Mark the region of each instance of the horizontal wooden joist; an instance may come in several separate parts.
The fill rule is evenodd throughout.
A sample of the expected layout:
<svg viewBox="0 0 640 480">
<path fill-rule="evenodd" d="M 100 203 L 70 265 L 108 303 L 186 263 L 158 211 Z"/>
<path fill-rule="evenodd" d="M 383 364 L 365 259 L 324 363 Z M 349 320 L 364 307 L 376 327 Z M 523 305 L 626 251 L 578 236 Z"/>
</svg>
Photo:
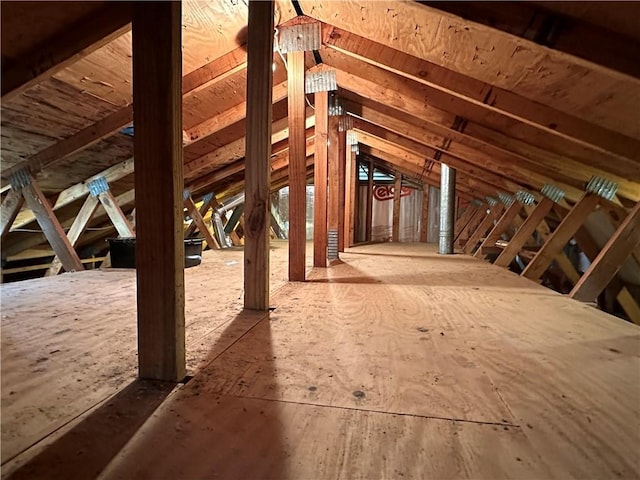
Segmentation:
<svg viewBox="0 0 640 480">
<path fill-rule="evenodd" d="M 457 114 L 474 121 L 479 121 L 519 139 L 532 142 L 543 147 L 551 134 L 575 142 L 606 155 L 614 154 L 620 157 L 638 160 L 640 153 L 640 142 L 617 132 L 606 129 L 498 87 L 494 87 L 483 82 L 374 42 L 337 28 L 330 27 L 324 35 L 326 45 L 348 56 L 399 74 L 423 84 L 428 87 L 430 103 L 445 109 L 455 109 Z M 322 60 L 330 60 L 330 56 L 325 53 Z"/>
</svg>

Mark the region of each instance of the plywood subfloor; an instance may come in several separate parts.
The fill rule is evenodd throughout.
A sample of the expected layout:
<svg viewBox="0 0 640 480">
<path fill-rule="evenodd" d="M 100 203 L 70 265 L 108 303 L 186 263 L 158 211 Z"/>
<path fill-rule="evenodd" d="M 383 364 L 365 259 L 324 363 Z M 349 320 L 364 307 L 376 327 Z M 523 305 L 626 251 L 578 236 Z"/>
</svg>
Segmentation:
<svg viewBox="0 0 640 480">
<path fill-rule="evenodd" d="M 5 466 L 18 478 L 345 478 L 638 478 L 640 474 L 640 330 L 635 326 L 564 297 L 499 268 L 465 256 L 437 256 L 431 246 L 382 244 L 351 249 L 338 266 L 313 272 L 310 282 L 283 285 L 271 299 L 275 309 L 269 316 L 238 314 L 239 302 L 217 312 L 207 308 L 214 300 L 192 300 L 207 289 L 187 280 L 188 302 L 223 327 L 187 341 L 198 348 L 195 378 L 178 388 L 133 381 L 133 367 L 111 389 L 119 392 Z M 110 369 L 119 366 L 116 338 L 124 323 L 111 315 L 132 287 L 117 281 L 97 284 L 79 283 L 76 291 L 99 291 L 111 299 L 103 305 L 80 305 L 94 312 L 93 323 L 103 316 L 113 319 L 96 338 L 73 341 L 70 331 L 68 346 L 101 349 L 89 374 L 96 388 L 107 388 Z M 7 363 L 18 365 L 20 358 L 5 359 L 5 322 L 3 317 L 3 436 L 11 385 L 28 387 L 29 375 L 4 383 Z M 64 396 L 73 383 L 59 373 L 46 390 Z M 52 336 L 25 340 L 52 349 Z M 31 359 L 31 368 L 47 365 L 55 353 L 46 360 Z M 198 281 L 208 284 L 215 268 L 214 264 Z M 87 302 L 87 296 L 78 296 L 75 302 Z M 32 385 L 33 390 L 43 392 L 43 385 Z M 69 366 L 72 377 L 79 365 Z"/>
</svg>

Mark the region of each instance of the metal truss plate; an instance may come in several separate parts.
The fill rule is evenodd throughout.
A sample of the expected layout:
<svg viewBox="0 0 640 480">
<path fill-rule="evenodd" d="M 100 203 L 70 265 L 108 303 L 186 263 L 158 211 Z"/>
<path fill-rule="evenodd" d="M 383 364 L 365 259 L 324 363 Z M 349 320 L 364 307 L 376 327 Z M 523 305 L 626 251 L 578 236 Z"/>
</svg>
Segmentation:
<svg viewBox="0 0 640 480">
<path fill-rule="evenodd" d="M 556 203 L 558 203 L 564 198 L 565 194 L 561 189 L 554 185 L 546 184 L 542 187 L 541 192 L 542 194 Z"/>
<path fill-rule="evenodd" d="M 305 93 L 308 94 L 327 91 L 334 91 L 338 89 L 335 70 L 325 70 L 325 71 L 310 73 L 305 76 Z"/>
<path fill-rule="evenodd" d="M 499 199 L 504 205 L 509 206 L 513 204 L 515 200 L 513 196 L 508 194 L 504 192 L 498 192 L 497 194 Z"/>
<path fill-rule="evenodd" d="M 608 200 L 613 200 L 616 194 L 618 187 L 617 183 L 602 177 L 597 176 L 593 176 L 587 185 L 586 190 Z"/>
<path fill-rule="evenodd" d="M 329 95 L 328 114 L 330 116 L 337 116 L 344 115 L 344 107 L 342 99 L 337 95 Z"/>
<path fill-rule="evenodd" d="M 348 131 L 346 137 L 346 144 L 350 146 L 356 145 L 358 142 L 357 133 L 352 131 Z"/>
<path fill-rule="evenodd" d="M 353 127 L 353 119 L 351 116 L 345 115 L 341 115 L 338 121 L 338 131 L 341 132 L 347 132 L 347 131 L 352 129 Z"/>
<path fill-rule="evenodd" d="M 321 47 L 321 26 L 319 22 L 313 22 L 279 28 L 278 43 L 282 53 L 298 51 L 308 51 L 319 50 Z"/>
<path fill-rule="evenodd" d="M 499 203 L 498 200 L 490 196 L 486 196 L 485 199 L 490 206 L 493 207 L 497 205 Z"/>
<path fill-rule="evenodd" d="M 10 184 L 12 189 L 17 191 L 25 187 L 30 184 L 32 179 L 30 171 L 26 168 L 20 168 L 10 174 L 9 179 Z"/>
<path fill-rule="evenodd" d="M 88 183 L 87 187 L 92 196 L 96 197 L 100 194 L 109 190 L 109 186 L 107 181 L 105 177 L 100 177 Z"/>
<path fill-rule="evenodd" d="M 521 190 L 515 193 L 515 197 L 518 201 L 524 205 L 533 205 L 535 201 L 535 198 L 533 194 L 529 192 L 524 190 Z"/>
</svg>

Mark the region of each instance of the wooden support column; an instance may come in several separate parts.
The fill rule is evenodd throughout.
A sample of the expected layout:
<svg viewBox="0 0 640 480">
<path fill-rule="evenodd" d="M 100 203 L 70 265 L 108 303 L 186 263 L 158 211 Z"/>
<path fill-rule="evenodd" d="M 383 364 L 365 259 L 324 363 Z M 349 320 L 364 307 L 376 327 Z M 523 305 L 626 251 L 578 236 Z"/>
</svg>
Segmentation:
<svg viewBox="0 0 640 480">
<path fill-rule="evenodd" d="M 399 242 L 400 228 L 400 220 L 401 198 L 401 189 L 402 175 L 396 171 L 395 176 L 393 203 L 392 232 L 392 242 Z"/>
<path fill-rule="evenodd" d="M 597 206 L 599 202 L 600 197 L 591 193 L 586 193 L 564 218 L 557 228 L 553 232 L 522 273 L 523 276 L 532 280 L 536 280 L 540 278 L 554 259 L 561 251 Z"/>
<path fill-rule="evenodd" d="M 294 51 L 287 53 L 288 67 L 288 102 L 289 138 L 289 281 L 305 281 L 306 220 L 306 143 L 305 136 L 304 51 Z"/>
<path fill-rule="evenodd" d="M 327 212 L 328 152 L 327 148 L 328 134 L 328 91 L 315 92 L 315 144 L 314 167 L 314 236 L 313 263 L 314 267 L 327 267 Z"/>
<path fill-rule="evenodd" d="M 346 202 L 345 195 L 346 189 L 345 185 L 346 175 L 346 157 L 347 153 L 346 136 L 346 131 L 341 129 L 338 133 L 338 176 L 339 180 L 338 187 L 338 197 L 339 201 L 338 210 L 338 252 L 344 252 L 345 242 L 345 210 Z"/>
<path fill-rule="evenodd" d="M 640 203 L 637 203 L 633 210 L 626 217 L 614 234 L 605 245 L 593 262 L 574 287 L 570 294 L 572 298 L 585 302 L 594 301 L 596 298 L 613 278 L 633 249 L 640 245 Z"/>
<path fill-rule="evenodd" d="M 463 249 L 466 254 L 472 254 L 479 241 L 487 232 L 487 231 L 493 227 L 494 223 L 493 223 L 503 211 L 503 204 L 499 203 L 490 208 L 490 212 L 485 216 L 479 225 L 470 236 Z"/>
<path fill-rule="evenodd" d="M 80 271 L 84 268 L 79 258 L 52 209 L 47 199 L 34 179 L 29 176 L 29 183 L 21 187 L 21 191 L 26 204 L 32 211 L 45 236 L 67 272 Z"/>
<path fill-rule="evenodd" d="M 372 224 L 373 202 L 374 174 L 374 165 L 373 160 L 369 160 L 368 173 L 366 213 L 365 224 L 365 241 L 372 241 Z"/>
<path fill-rule="evenodd" d="M 496 260 L 494 264 L 507 268 L 525 243 L 531 236 L 537 227 L 550 211 L 553 206 L 554 202 L 545 196 L 538 204 L 516 232 L 505 248 Z"/>
<path fill-rule="evenodd" d="M 269 310 L 269 238 L 270 216 L 270 168 L 272 121 L 272 109 L 274 17 L 274 1 L 249 2 L 247 89 L 245 203 L 244 298 L 244 308 L 255 310 Z M 296 55 L 289 54 L 289 74 L 295 85 L 289 84 L 291 94 L 295 92 L 294 98 L 289 97 L 290 127 L 290 174 L 294 177 L 291 181 L 290 200 L 291 226 L 294 238 L 290 239 L 289 250 L 289 279 L 299 279 L 300 255 L 298 249 L 302 246 L 302 279 L 304 279 L 304 233 L 300 244 L 299 232 L 295 228 L 300 220 L 299 206 L 296 202 L 302 201 L 302 220 L 304 220 L 305 197 L 300 198 L 299 174 L 296 155 L 300 155 L 300 140 L 302 144 L 302 161 L 304 173 L 304 149 L 305 145 L 304 130 L 304 66 L 299 64 L 299 59 L 296 51 Z M 304 174 L 301 184 L 304 190 Z M 300 112 L 300 100 L 303 104 Z"/>
<path fill-rule="evenodd" d="M 67 234 L 67 237 L 71 245 L 75 247 L 76 244 L 79 238 L 85 230 L 97 208 L 99 201 L 95 196 L 89 195 L 77 215 Z M 56 254 L 49 268 L 45 274 L 45 276 L 54 276 L 58 274 L 62 268 L 62 263 L 59 257 Z"/>
<path fill-rule="evenodd" d="M 185 375 L 184 245 L 183 234 L 183 175 L 181 74 L 182 68 L 181 41 L 181 2 L 155 1 L 134 4 L 132 31 L 134 120 L 135 133 L 134 140 L 137 239 L 136 246 L 139 377 L 169 381 L 180 381 Z"/>
<path fill-rule="evenodd" d="M 355 152 L 350 151 L 347 145 L 345 173 L 345 205 L 344 210 L 345 214 L 344 235 L 344 246 L 349 247 L 353 245 L 354 241 L 355 219 L 355 210 L 357 207 L 356 199 L 357 177 L 357 162 Z"/>
<path fill-rule="evenodd" d="M 338 130 L 339 120 L 340 116 L 330 116 L 328 122 L 328 203 L 327 222 L 328 244 L 328 261 L 336 260 L 338 256 L 339 208 L 340 208 L 339 195 L 340 191 L 339 184 L 339 165 L 340 161 L 339 156 L 339 134 Z"/>
<path fill-rule="evenodd" d="M 24 198 L 21 192 L 17 190 L 11 189 L 5 197 L 0 208 L 1 212 L 1 237 L 4 237 L 9 230 L 22 206 L 24 202 Z"/>
<path fill-rule="evenodd" d="M 422 202 L 420 222 L 420 242 L 426 243 L 428 238 L 428 229 L 429 207 L 430 186 L 427 184 L 423 184 L 422 193 Z M 458 231 L 456 227 L 456 232 Z"/>
<path fill-rule="evenodd" d="M 184 205 L 192 219 L 195 224 L 196 224 L 197 228 L 203 236 L 208 246 L 212 249 L 216 248 L 220 248 L 220 246 L 215 238 L 212 233 L 207 226 L 203 218 L 197 208 L 190 194 L 185 196 L 184 201 Z"/>
<path fill-rule="evenodd" d="M 500 239 L 503 233 L 513 224 L 515 217 L 517 217 L 522 208 L 522 204 L 515 200 L 507 209 L 487 236 L 473 256 L 479 258 L 485 258 L 482 249 L 485 247 L 493 247 L 496 241 Z"/>
</svg>

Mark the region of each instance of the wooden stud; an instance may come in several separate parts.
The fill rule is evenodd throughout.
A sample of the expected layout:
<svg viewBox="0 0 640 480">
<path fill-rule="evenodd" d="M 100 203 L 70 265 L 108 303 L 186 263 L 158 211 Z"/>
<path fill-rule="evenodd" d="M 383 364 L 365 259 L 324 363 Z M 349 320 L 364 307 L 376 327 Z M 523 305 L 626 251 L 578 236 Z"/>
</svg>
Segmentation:
<svg viewBox="0 0 640 480">
<path fill-rule="evenodd" d="M 85 230 L 88 224 L 96 210 L 99 204 L 99 199 L 90 194 L 83 204 L 66 236 L 71 244 L 74 248 L 79 238 Z M 59 257 L 55 255 L 51 264 L 44 276 L 54 276 L 58 274 L 62 267 L 62 263 Z"/>
<path fill-rule="evenodd" d="M 245 200 L 244 209 L 246 221 L 244 231 L 245 240 L 244 259 L 244 308 L 254 310 L 267 311 L 269 307 L 269 282 L 270 166 L 272 123 L 272 96 L 273 74 L 272 69 L 274 26 L 274 1 L 249 2 L 247 89 L 247 120 L 245 186 Z M 297 119 L 295 128 L 301 128 L 296 141 L 300 142 L 301 137 L 304 150 L 304 98 L 302 98 L 302 116 Z M 289 68 L 295 70 L 296 76 L 300 75 L 300 65 L 289 56 Z M 304 268 L 304 244 L 303 242 L 302 261 Z"/>
<path fill-rule="evenodd" d="M 427 243 L 428 237 L 429 210 L 429 205 L 430 187 L 428 184 L 423 184 L 422 193 L 422 202 L 420 222 L 420 242 Z M 456 228 L 455 232 L 459 231 Z"/>
<path fill-rule="evenodd" d="M 456 222 L 454 228 L 454 242 L 458 242 L 459 238 L 465 229 L 469 222 L 477 213 L 477 208 L 470 204 L 465 210 L 459 217 Z"/>
<path fill-rule="evenodd" d="M 176 382 L 184 378 L 186 372 L 185 349 L 183 198 L 182 106 L 181 83 L 182 56 L 181 51 L 181 2 L 156 2 L 134 3 L 133 26 L 133 56 L 134 142 L 137 237 L 136 246 L 138 334 L 139 377 Z"/>
<path fill-rule="evenodd" d="M 355 152 L 347 151 L 346 157 L 345 176 L 345 214 L 344 237 L 345 247 L 351 247 L 354 243 L 355 217 L 355 209 L 357 208 L 356 197 L 356 190 L 358 182 L 357 177 L 357 161 Z"/>
<path fill-rule="evenodd" d="M 327 230 L 329 236 L 333 232 L 339 232 L 340 225 L 339 222 L 339 210 L 340 206 L 339 197 L 340 190 L 339 185 L 340 180 L 339 175 L 339 165 L 340 161 L 339 154 L 339 131 L 338 133 L 339 116 L 330 116 L 328 122 L 328 199 L 327 222 Z M 331 249 L 331 245 L 329 245 L 329 252 Z M 337 252 L 337 244 L 335 247 Z M 331 259 L 329 254 L 329 261 Z"/>
<path fill-rule="evenodd" d="M 483 203 L 474 213 L 463 229 L 461 231 L 459 235 L 454 239 L 454 243 L 460 246 L 464 246 L 467 242 L 471 235 L 477 228 L 483 220 L 487 214 L 486 211 L 489 205 Z"/>
<path fill-rule="evenodd" d="M 82 264 L 77 254 L 68 239 L 60 223 L 56 217 L 47 199 L 34 179 L 31 179 L 31 182 L 21 189 L 26 204 L 33 212 L 38 223 L 51 246 L 62 263 L 67 272 L 78 271 L 84 270 Z"/>
<path fill-rule="evenodd" d="M 522 273 L 523 276 L 532 280 L 536 280 L 540 278 L 554 259 L 561 251 L 588 217 L 598 205 L 600 197 L 594 194 L 586 193 L 580 201 L 575 205 L 549 237 Z"/>
<path fill-rule="evenodd" d="M 372 241 L 372 224 L 373 202 L 374 174 L 374 163 L 371 159 L 368 164 L 368 174 L 366 206 L 365 233 L 365 241 Z"/>
<path fill-rule="evenodd" d="M 493 264 L 507 268 L 509 266 L 524 244 L 531 236 L 540 223 L 552 209 L 554 202 L 547 197 L 543 197 L 513 236 L 513 237 Z"/>
<path fill-rule="evenodd" d="M 570 294 L 572 298 L 582 301 L 593 301 L 607 285 L 619 270 L 633 249 L 640 245 L 640 201 L 624 220 L 574 287 Z"/>
<path fill-rule="evenodd" d="M 328 92 L 324 91 L 315 93 L 315 114 L 316 118 L 315 133 L 314 185 L 314 237 L 313 260 L 314 267 L 327 267 L 327 196 L 328 174 L 328 152 L 327 148 L 328 136 Z"/>
<path fill-rule="evenodd" d="M 287 53 L 288 65 L 288 98 L 289 120 L 289 213 L 289 281 L 305 281 L 306 217 L 306 167 L 305 130 L 304 57 L 304 52 L 298 51 Z"/>
<path fill-rule="evenodd" d="M 520 212 L 522 208 L 522 204 L 515 200 L 507 209 L 481 244 L 477 251 L 475 252 L 474 257 L 479 258 L 484 258 L 483 249 L 485 247 L 490 247 L 494 246 L 495 242 L 500 239 L 502 235 L 513 223 L 515 218 Z"/>
<path fill-rule="evenodd" d="M 394 185 L 393 204 L 392 227 L 392 242 L 399 242 L 400 232 L 400 222 L 401 200 L 401 195 L 402 175 L 396 171 Z"/>
<path fill-rule="evenodd" d="M 338 210 L 338 252 L 344 252 L 345 242 L 345 208 L 346 204 L 345 195 L 346 189 L 345 185 L 346 177 L 346 160 L 347 154 L 346 135 L 346 131 L 338 131 L 338 203 L 339 201 Z"/>
<path fill-rule="evenodd" d="M 0 207 L 1 213 L 1 237 L 3 238 L 10 228 L 17 216 L 24 203 L 24 198 L 21 192 L 18 190 L 11 189 L 7 194 L 2 202 L 2 206 Z"/>
<path fill-rule="evenodd" d="M 221 247 L 207 226 L 204 220 L 194 202 L 190 194 L 184 201 L 184 205 L 192 219 L 197 228 L 203 236 L 208 246 L 212 249 Z"/>
<path fill-rule="evenodd" d="M 471 255 L 483 236 L 494 226 L 494 222 L 503 211 L 503 204 L 499 203 L 490 208 L 490 212 L 485 216 L 477 228 L 470 236 L 463 248 L 464 252 Z"/>
<path fill-rule="evenodd" d="M 110 190 L 102 192 L 97 196 L 99 200 L 114 226 L 120 237 L 135 237 L 135 232 L 133 228 L 119 206 L 115 198 Z"/>
</svg>

